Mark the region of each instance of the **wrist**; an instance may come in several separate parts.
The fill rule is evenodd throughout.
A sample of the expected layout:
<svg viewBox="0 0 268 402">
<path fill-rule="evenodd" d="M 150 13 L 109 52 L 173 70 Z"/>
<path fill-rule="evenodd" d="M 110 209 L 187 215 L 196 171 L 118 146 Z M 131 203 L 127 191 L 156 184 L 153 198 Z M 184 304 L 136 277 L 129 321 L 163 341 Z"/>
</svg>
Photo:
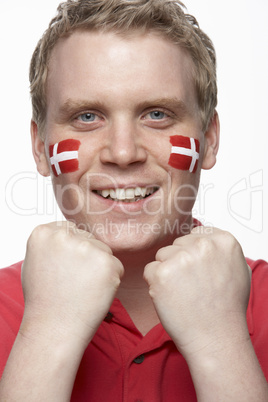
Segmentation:
<svg viewBox="0 0 268 402">
<path fill-rule="evenodd" d="M 82 336 L 78 329 L 70 326 L 69 328 L 58 320 L 58 322 L 53 322 L 50 320 L 44 319 L 40 319 L 27 318 L 24 316 L 16 339 L 27 347 L 41 346 L 51 353 L 56 353 L 59 359 L 61 354 L 66 360 L 67 358 L 74 359 L 76 355 L 77 357 L 82 356 L 84 352 L 94 335 L 90 336 Z"/>
<path fill-rule="evenodd" d="M 233 340 L 227 338 L 221 339 L 207 345 L 207 347 L 197 353 L 187 356 L 186 358 L 196 392 L 198 401 L 203 402 L 213 402 L 215 399 L 215 395 L 221 395 L 220 400 L 236 401 L 240 400 L 245 402 L 258 401 L 266 401 L 268 393 L 267 384 L 256 356 L 249 335 L 240 339 L 236 338 Z"/>
<path fill-rule="evenodd" d="M 64 347 L 66 344 L 66 349 L 73 350 L 83 353 L 95 334 L 94 326 L 90 326 L 78 319 L 74 320 L 74 318 L 66 313 L 55 314 L 46 309 L 33 309 L 25 308 L 23 319 L 18 333 L 24 338 L 24 342 L 39 342 L 46 343 L 52 347 Z"/>
<path fill-rule="evenodd" d="M 194 335 L 190 334 L 186 337 L 187 341 L 183 344 L 181 344 L 180 340 L 174 340 L 177 347 L 189 364 L 191 364 L 192 359 L 195 365 L 197 361 L 206 362 L 217 360 L 219 356 L 223 355 L 223 357 L 228 355 L 228 351 L 232 354 L 238 347 L 240 350 L 243 344 L 245 347 L 252 346 L 251 343 L 247 325 L 246 317 L 240 316 L 235 317 L 230 317 L 222 325 L 216 322 L 204 330 L 200 329 L 198 333 Z"/>
</svg>

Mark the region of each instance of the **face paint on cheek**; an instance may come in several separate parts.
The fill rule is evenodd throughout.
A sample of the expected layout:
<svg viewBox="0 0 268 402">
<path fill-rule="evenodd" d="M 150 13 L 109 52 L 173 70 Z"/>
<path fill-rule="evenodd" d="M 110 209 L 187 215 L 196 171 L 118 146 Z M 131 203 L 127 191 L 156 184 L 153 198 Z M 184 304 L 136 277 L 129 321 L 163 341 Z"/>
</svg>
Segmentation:
<svg viewBox="0 0 268 402">
<path fill-rule="evenodd" d="M 61 174 L 69 173 L 77 171 L 79 167 L 78 155 L 78 151 L 81 144 L 79 140 L 71 139 L 67 139 L 57 143 L 49 146 L 49 153 L 51 166 L 54 174 L 57 178 Z"/>
<path fill-rule="evenodd" d="M 170 137 L 170 142 L 172 145 L 170 158 L 168 164 L 174 168 L 181 170 L 188 171 L 191 173 L 195 173 L 197 169 L 199 157 L 199 152 L 200 144 L 198 140 L 193 138 L 182 136 L 176 135 Z"/>
</svg>

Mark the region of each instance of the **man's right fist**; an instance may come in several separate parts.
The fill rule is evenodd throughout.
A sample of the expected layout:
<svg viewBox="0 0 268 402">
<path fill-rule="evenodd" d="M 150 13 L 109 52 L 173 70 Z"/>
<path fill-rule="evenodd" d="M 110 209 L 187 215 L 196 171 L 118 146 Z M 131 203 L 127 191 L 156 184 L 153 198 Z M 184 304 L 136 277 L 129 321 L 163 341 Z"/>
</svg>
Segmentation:
<svg viewBox="0 0 268 402">
<path fill-rule="evenodd" d="M 27 250 L 22 270 L 22 283 L 25 301 L 25 311 L 21 331 L 26 335 L 41 331 L 49 336 L 60 338 L 84 342 L 85 348 L 91 340 L 108 311 L 118 289 L 123 271 L 122 263 L 113 255 L 111 249 L 88 232 L 77 229 L 76 224 L 69 222 L 56 222 L 39 226 L 32 232 L 27 244 Z"/>
</svg>

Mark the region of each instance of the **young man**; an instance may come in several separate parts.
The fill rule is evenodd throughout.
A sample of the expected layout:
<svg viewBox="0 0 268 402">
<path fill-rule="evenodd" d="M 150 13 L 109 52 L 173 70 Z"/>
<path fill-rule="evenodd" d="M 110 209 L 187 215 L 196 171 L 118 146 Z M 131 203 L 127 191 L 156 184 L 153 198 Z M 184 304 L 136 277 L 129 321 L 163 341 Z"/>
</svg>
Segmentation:
<svg viewBox="0 0 268 402">
<path fill-rule="evenodd" d="M 37 227 L 30 237 L 24 262 L 0 271 L 0 320 L 1 336 L 0 369 L 3 374 L 0 386 L 0 401 L 167 401 L 267 401 L 268 355 L 267 293 L 268 265 L 262 261 L 246 261 L 238 243 L 229 233 L 200 226 L 193 218 L 191 212 L 198 188 L 201 168 L 210 169 L 215 163 L 219 140 L 219 124 L 216 110 L 217 97 L 214 48 L 210 40 L 199 28 L 194 18 L 184 14 L 180 2 L 161 0 L 71 0 L 60 5 L 58 12 L 34 52 L 30 74 L 33 114 L 31 129 L 34 156 L 39 174 L 51 176 L 57 201 L 67 220 Z"/>
</svg>

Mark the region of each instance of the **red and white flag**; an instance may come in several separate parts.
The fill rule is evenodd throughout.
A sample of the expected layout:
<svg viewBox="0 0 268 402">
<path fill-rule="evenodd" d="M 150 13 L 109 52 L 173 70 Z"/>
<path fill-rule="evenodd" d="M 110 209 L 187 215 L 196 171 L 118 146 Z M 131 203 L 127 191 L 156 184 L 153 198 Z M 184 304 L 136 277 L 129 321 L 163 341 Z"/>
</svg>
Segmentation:
<svg viewBox="0 0 268 402">
<path fill-rule="evenodd" d="M 77 171 L 79 166 L 78 157 L 78 150 L 81 144 L 79 140 L 71 139 L 67 139 L 57 143 L 49 146 L 49 151 L 50 161 L 54 175 L 57 177 L 63 173 L 68 173 L 72 172 Z"/>
<path fill-rule="evenodd" d="M 192 173 L 195 173 L 198 164 L 199 156 L 199 150 L 200 144 L 198 140 L 193 138 L 182 136 L 176 135 L 170 137 L 170 141 L 172 145 L 170 158 L 168 163 L 173 167 L 182 170 L 186 170 Z"/>
</svg>

